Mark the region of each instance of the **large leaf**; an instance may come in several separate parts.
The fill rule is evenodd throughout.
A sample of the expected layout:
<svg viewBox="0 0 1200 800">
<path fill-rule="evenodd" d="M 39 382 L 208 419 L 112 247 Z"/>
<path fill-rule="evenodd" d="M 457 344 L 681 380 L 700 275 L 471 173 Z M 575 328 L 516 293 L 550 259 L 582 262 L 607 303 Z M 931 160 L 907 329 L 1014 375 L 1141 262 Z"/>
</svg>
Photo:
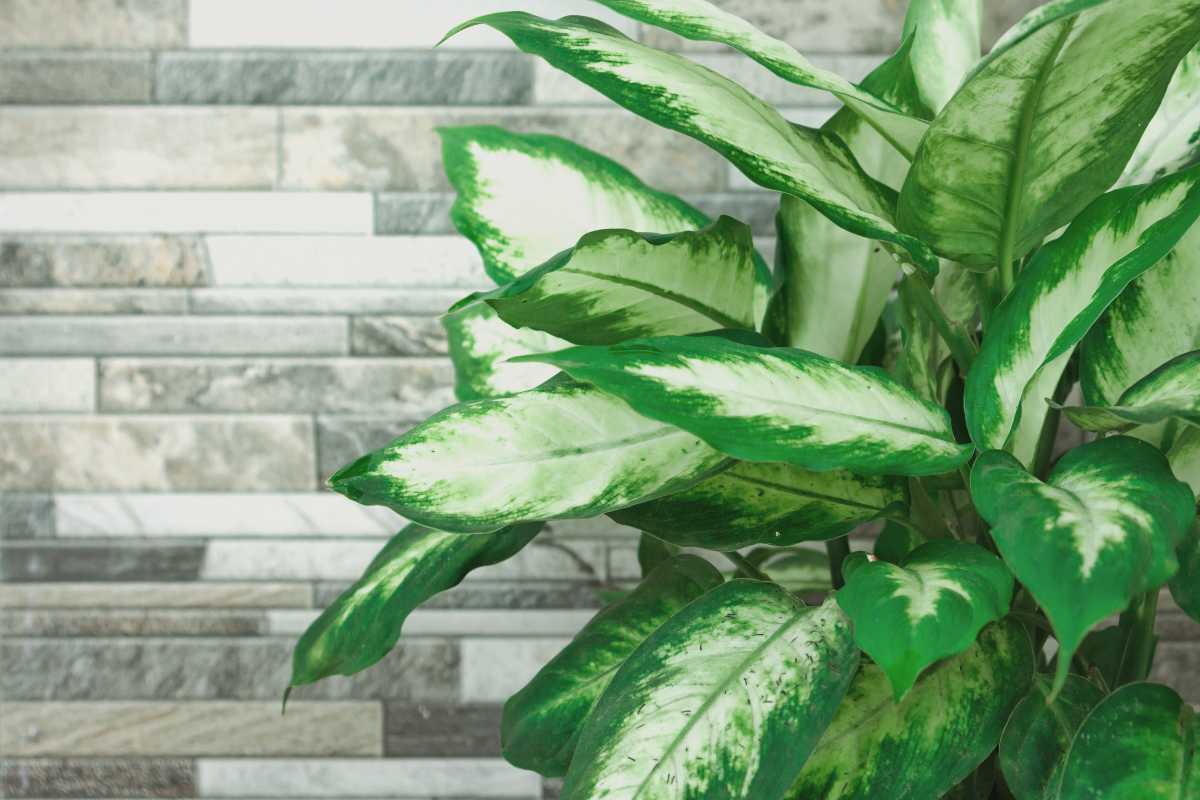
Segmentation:
<svg viewBox="0 0 1200 800">
<path fill-rule="evenodd" d="M 904 39 L 912 38 L 910 63 L 914 81 L 922 104 L 934 113 L 938 112 L 949 102 L 967 75 L 980 59 L 981 51 L 982 0 L 912 0 L 909 5 L 903 27 Z"/>
<path fill-rule="evenodd" d="M 544 666 L 530 682 L 505 703 L 501 733 L 503 756 L 513 765 L 549 776 L 565 775 L 586 718 L 621 665 L 653 631 L 695 599 L 722 583 L 722 576 L 711 564 L 696 556 L 684 555 L 664 561 L 629 595 L 598 613 L 557 656 Z"/>
<path fill-rule="evenodd" d="M 1200 520 L 1193 523 L 1191 530 L 1180 545 L 1177 552 L 1180 564 L 1179 570 L 1170 582 L 1170 590 L 1173 598 L 1180 608 L 1194 620 L 1200 623 Z"/>
<path fill-rule="evenodd" d="M 938 270 L 937 260 L 924 242 L 899 232 L 892 219 L 894 196 L 864 173 L 841 140 L 814 130 L 790 124 L 773 108 L 728 79 L 680 56 L 641 45 L 601 22 L 578 16 L 554 21 L 519 12 L 487 15 L 459 26 L 453 33 L 474 25 L 488 24 L 508 36 L 520 49 L 539 56 L 627 108 L 653 122 L 696 139 L 717 150 L 754 181 L 768 188 L 803 198 L 841 227 L 863 236 L 891 243 L 909 252 L 914 263 L 933 274 Z"/>
<path fill-rule="evenodd" d="M 1122 184 L 1146 183 L 1185 168 L 1200 160 L 1200 48 L 1195 48 L 1180 63 L 1157 112 L 1147 128 L 1122 177 Z"/>
<path fill-rule="evenodd" d="M 623 228 L 654 233 L 670 233 L 701 228 L 710 222 L 704 214 L 678 198 L 650 188 L 627 169 L 608 158 L 566 140 L 549 135 L 513 133 L 491 125 L 440 128 L 446 173 L 458 195 L 450 214 L 458 230 L 478 247 L 488 275 L 502 285 L 556 255 L 588 231 L 606 228 Z"/>
<path fill-rule="evenodd" d="M 467 533 L 488 532 L 520 521 L 590 517 L 681 489 L 722 467 L 725 458 L 691 434 L 638 415 L 622 402 L 591 387 L 558 378 L 534 390 L 507 397 L 464 403 L 445 409 L 385 447 L 353 462 L 330 478 L 331 488 L 364 505 L 385 505 L 409 519 L 441 529 Z"/>
<path fill-rule="evenodd" d="M 725 328 L 756 329 L 755 307 L 764 303 L 771 277 L 757 274 L 750 228 L 732 218 L 723 217 L 703 231 L 672 234 L 641 234 L 626 230 L 601 230 L 586 234 L 575 246 L 499 289 L 473 296 L 464 302 L 486 302 L 508 323 L 519 328 L 533 328 L 579 344 L 609 344 L 643 336 L 693 334 Z"/>
<path fill-rule="evenodd" d="M 808 608 L 777 585 L 737 579 L 711 591 L 663 624 L 627 659 L 604 692 L 581 733 L 563 791 L 563 800 L 648 800 L 652 798 L 780 798 L 834 714 L 859 661 L 846 619 L 832 601 L 817 609 Z"/>
<path fill-rule="evenodd" d="M 869 561 L 865 553 L 853 553 L 843 566 L 846 584 L 836 595 L 839 603 L 853 623 L 855 641 L 886 673 L 898 701 L 912 688 L 919 674 L 935 661 L 961 653 L 973 644 L 981 628 L 1007 614 L 1013 591 L 1013 578 L 1001 560 L 976 544 L 943 539 L 920 546 L 897 565 L 880 560 Z"/>
<path fill-rule="evenodd" d="M 1018 703 L 1006 725 L 999 746 L 999 761 L 1007 786 L 1017 800 L 1057 800 L 1062 768 L 1072 740 L 1087 715 L 1104 697 L 1105 693 L 1093 683 L 1077 675 L 1070 675 L 1055 699 L 1051 700 L 1052 683 L 1042 675 L 1036 678 L 1029 694 Z"/>
<path fill-rule="evenodd" d="M 859 476 L 845 471 L 814 472 L 787 464 L 741 462 L 681 492 L 609 514 L 618 523 L 644 530 L 675 544 L 730 552 L 754 544 L 786 546 L 805 541 L 824 540 L 844 535 L 857 525 L 875 519 L 888 508 L 906 503 L 907 493 L 903 482 L 892 478 Z"/>
<path fill-rule="evenodd" d="M 552 354 L 521 357 L 551 364 L 628 402 L 637 412 L 692 432 L 714 447 L 734 457 L 749 461 L 785 462 L 813 470 L 849 469 L 862 474 L 928 475 L 952 470 L 969 458 L 973 448 L 955 443 L 949 418 L 944 409 L 923 400 L 878 369 L 850 367 L 819 355 L 788 348 L 758 348 L 711 337 L 667 337 L 632 341 L 609 347 L 576 347 Z"/>
<path fill-rule="evenodd" d="M 1033 12 L 985 58 L 929 128 L 901 193 L 898 216 L 902 230 L 929 242 L 940 255 L 968 264 L 988 267 L 1022 258 L 1039 244 L 1045 236 L 1063 226 L 1118 179 L 1165 92 L 1178 63 L 1200 39 L 1200 0 L 1118 0 L 1084 3 L 1059 0 Z"/>
<path fill-rule="evenodd" d="M 448 313 L 441 320 L 447 334 L 449 354 L 456 373 L 456 395 L 461 402 L 512 394 L 537 387 L 552 377 L 556 371 L 544 365 L 509 363 L 508 358 L 535 353 L 554 351 L 569 346 L 569 342 L 532 329 L 515 329 L 503 321 L 490 306 L 483 304 L 470 304 Z"/>
<path fill-rule="evenodd" d="M 1002 621 L 985 629 L 968 652 L 938 664 L 925 675 L 901 702 L 897 703 L 886 675 L 878 665 L 863 665 L 833 720 L 787 796 L 789 800 L 918 800 L 941 797 L 983 762 L 996 746 L 1009 713 L 1028 689 L 1035 669 L 1033 649 L 1026 632 L 1014 621 Z"/>
<path fill-rule="evenodd" d="M 1200 742 L 1200 728 L 1195 711 L 1168 687 L 1150 683 L 1136 683 L 1121 688 L 1102 701 L 1086 719 L 1072 743 L 1063 772 L 1059 800 L 1146 800 L 1150 798 L 1177 800 L 1197 800 L 1200 796 L 1200 761 L 1196 752 Z"/>
<path fill-rule="evenodd" d="M 1066 407 L 1065 414 L 1078 426 L 1088 431 L 1105 432 L 1129 429 L 1138 425 L 1150 425 L 1170 419 L 1176 419 L 1200 425 L 1200 351 L 1194 351 L 1175 358 L 1153 371 L 1124 392 L 1113 406 Z"/>
<path fill-rule="evenodd" d="M 1195 514 L 1195 499 L 1188 487 L 1174 478 L 1164 456 L 1151 445 L 1122 435 L 1084 445 L 1063 456 L 1045 484 L 1027 472 L 1012 456 L 996 450 L 982 454 L 971 474 L 971 492 L 981 515 L 992 525 L 991 535 L 1010 569 L 1041 606 L 1053 626 L 1060 645 L 1056 686 L 1062 686 L 1073 654 L 1089 628 L 1127 606 L 1134 596 L 1162 586 L 1178 569 L 1174 548 L 1182 541 Z"/>
<path fill-rule="evenodd" d="M 487 536 L 465 536 L 409 525 L 390 540 L 355 583 L 342 593 L 306 630 L 294 649 L 292 674 L 288 689 L 335 675 L 351 675 L 371 666 L 388 654 L 399 639 L 407 615 L 433 595 L 458 585 L 470 571 L 504 561 L 518 552 L 539 533 L 541 523 L 519 525 Z"/>
<path fill-rule="evenodd" d="M 1045 246 L 1019 276 L 1012 292 L 994 312 L 980 353 L 967 378 L 965 406 L 967 422 L 973 439 L 981 449 L 1011 449 L 1024 460 L 1033 453 L 1017 445 L 1022 439 L 1018 427 L 1037 429 L 1046 409 L 1045 381 L 1053 388 L 1067 356 L 1106 309 L 1130 282 L 1155 265 L 1171 251 L 1200 215 L 1200 167 L 1143 188 L 1132 187 L 1111 192 L 1094 202 L 1060 238 Z"/>
</svg>

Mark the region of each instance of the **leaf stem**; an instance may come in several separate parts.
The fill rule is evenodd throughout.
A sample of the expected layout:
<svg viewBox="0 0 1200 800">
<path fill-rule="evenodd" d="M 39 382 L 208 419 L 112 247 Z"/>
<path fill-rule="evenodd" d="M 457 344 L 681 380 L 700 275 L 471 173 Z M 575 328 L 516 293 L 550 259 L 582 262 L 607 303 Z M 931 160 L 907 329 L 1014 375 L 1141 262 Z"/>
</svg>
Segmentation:
<svg viewBox="0 0 1200 800">
<path fill-rule="evenodd" d="M 1001 259 L 999 265 L 999 298 L 1001 302 L 1009 295 L 1015 283 L 1015 264 L 1011 250 L 1001 255 Z"/>
<path fill-rule="evenodd" d="M 1137 597 L 1133 608 L 1134 620 L 1129 645 L 1129 656 L 1122 674 L 1118 677 L 1121 684 L 1145 680 L 1150 673 L 1156 641 L 1155 630 L 1159 592 L 1155 589 Z"/>
<path fill-rule="evenodd" d="M 1058 432 L 1061 424 L 1062 412 L 1061 406 L 1074 384 L 1074 376 L 1071 369 L 1067 368 L 1056 387 L 1049 412 L 1044 420 L 1036 445 L 1031 472 L 1040 480 L 1046 479 L 1054 452 Z"/>
<path fill-rule="evenodd" d="M 737 569 L 740 574 L 745 577 L 753 580 L 771 582 L 771 578 L 752 564 L 743 556 L 735 551 L 722 553 Z"/>
<path fill-rule="evenodd" d="M 915 273 L 907 276 L 905 280 L 910 284 L 912 295 L 924 313 L 934 325 L 941 337 L 946 343 L 961 373 L 965 375 L 969 369 L 977 353 L 977 348 L 973 340 L 951 323 L 922 276 Z"/>
<path fill-rule="evenodd" d="M 842 563 L 850 553 L 849 541 L 847 536 L 825 541 L 826 550 L 829 557 L 831 582 L 834 590 L 841 589 L 845 582 L 842 570 Z"/>
</svg>

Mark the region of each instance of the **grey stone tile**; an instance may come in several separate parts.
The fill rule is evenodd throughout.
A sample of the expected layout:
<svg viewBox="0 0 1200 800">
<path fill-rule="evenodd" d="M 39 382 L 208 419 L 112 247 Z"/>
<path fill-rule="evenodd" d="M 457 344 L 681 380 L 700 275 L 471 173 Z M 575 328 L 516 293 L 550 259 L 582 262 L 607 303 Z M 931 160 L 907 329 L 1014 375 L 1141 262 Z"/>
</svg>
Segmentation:
<svg viewBox="0 0 1200 800">
<path fill-rule="evenodd" d="M 0 103 L 35 104 L 80 103 L 144 103 L 149 101 L 151 88 L 150 55 L 143 53 L 94 53 L 44 52 L 30 53 L 11 52 L 0 55 Z"/>
<path fill-rule="evenodd" d="M 114 107 L 18 107 L 5 109 L 5 125 L 0 128 L 0 175 L 5 189 L 113 188 L 196 189 L 272 189 L 276 178 L 277 111 L 267 109 Z"/>
<path fill-rule="evenodd" d="M 752 191 L 697 195 L 689 195 L 686 200 L 714 219 L 722 215 L 728 215 L 750 226 L 755 236 L 762 237 L 773 237 L 775 233 L 775 216 L 779 207 L 779 194 L 762 191 Z"/>
<path fill-rule="evenodd" d="M 312 588 L 305 583 L 237 582 L 192 582 L 176 583 L 162 582 L 146 583 L 127 582 L 115 584 L 90 583 L 20 584 L 0 585 L 0 608 L 15 609 L 187 609 L 308 608 L 312 606 Z"/>
<path fill-rule="evenodd" d="M 603 603 L 599 593 L 603 591 L 600 581 L 498 581 L 470 577 L 457 587 L 436 595 L 422 605 L 422 609 L 509 609 L 514 610 L 543 609 L 598 609 Z M 323 582 L 316 585 L 314 605 L 319 608 L 327 607 L 349 586 L 348 582 L 335 583 Z"/>
<path fill-rule="evenodd" d="M 12 540 L 49 538 L 56 535 L 55 502 L 53 496 L 45 494 L 0 493 L 0 539 Z"/>
<path fill-rule="evenodd" d="M 218 411 L 264 413 L 275 412 L 364 413 L 393 414 L 399 419 L 420 420 L 452 402 L 453 371 L 448 361 L 437 359 L 103 359 L 99 365 L 100 408 L 107 411 L 211 412 Z"/>
<path fill-rule="evenodd" d="M 144 286 L 161 287 L 202 285 L 206 283 L 205 266 L 206 258 L 202 241 L 195 237 L 133 236 L 95 236 L 0 236 L 0 287 L 123 287 Z"/>
<path fill-rule="evenodd" d="M 435 317 L 370 316 L 353 318 L 351 330 L 351 352 L 357 355 L 370 356 L 413 356 L 444 355 L 447 351 L 447 334 L 439 319 Z"/>
<path fill-rule="evenodd" d="M 147 544 L 141 543 L 99 544 L 62 541 L 51 543 L 27 542 L 7 542 L 0 546 L 0 578 L 8 582 L 44 582 L 153 580 L 170 581 L 196 580 L 204 557 L 204 544 L 178 543 Z"/>
<path fill-rule="evenodd" d="M 440 398 L 432 403 L 438 407 L 423 415 L 387 417 L 339 416 L 322 416 L 317 418 L 317 432 L 318 474 L 322 480 L 362 455 L 387 445 L 430 414 L 454 402 L 452 394 L 445 397 L 445 402 Z"/>
<path fill-rule="evenodd" d="M 286 315 L 325 314 L 377 314 L 440 315 L 467 294 L 467 289 L 442 289 L 422 288 L 382 291 L 378 288 L 228 288 L 194 289 L 190 291 L 191 311 L 198 314 L 282 314 Z"/>
<path fill-rule="evenodd" d="M 278 701 L 290 677 L 293 640 L 281 638 L 242 638 L 150 638 L 128 639 L 65 638 L 7 638 L 0 642 L 0 651 L 5 663 L 21 663 L 23 669 L 0 672 L 0 694 L 8 701 L 160 700 L 183 701 L 220 699 Z M 422 639 L 406 642 L 370 669 L 351 677 L 333 677 L 312 685 L 299 687 L 292 693 L 292 700 L 363 700 L 378 699 L 445 703 L 458 701 L 459 653 L 457 646 L 448 640 Z"/>
<path fill-rule="evenodd" d="M 1180 693 L 1190 703 L 1200 706 L 1200 643 L 1195 641 L 1183 642 L 1160 642 L 1155 654 L 1155 660 L 1149 679 L 1167 684 Z"/>
<path fill-rule="evenodd" d="M 265 635 L 268 631 L 266 614 L 260 611 L 186 610 L 156 610 L 26 609 L 0 611 L 0 636 L 45 637 L 192 636 L 242 636 Z"/>
<path fill-rule="evenodd" d="M 1172 611 L 1160 606 L 1156 627 L 1157 634 L 1163 641 L 1200 641 L 1200 622 L 1193 620 L 1185 614 L 1179 611 Z"/>
<path fill-rule="evenodd" d="M 0 796 L 8 798 L 163 798 L 188 798 L 197 796 L 193 761 L 185 759 L 15 759 L 0 760 Z"/>
<path fill-rule="evenodd" d="M 388 703 L 385 707 L 384 722 L 384 753 L 388 756 L 413 757 L 427 756 L 438 757 L 474 756 L 500 757 L 500 743 L 501 706 L 497 705 L 462 705 L 456 706 Z"/>
<path fill-rule="evenodd" d="M 188 299 L 184 289 L 62 289 L 38 288 L 34 289 L 0 289 L 0 315 L 65 314 L 183 314 L 188 312 Z"/>
<path fill-rule="evenodd" d="M 280 52 L 214 51 L 163 53 L 158 60 L 156 101 L 174 104 L 401 105 L 519 105 L 528 103 L 532 96 L 533 60 L 520 54 L 500 52 L 331 52 L 295 51 Z"/>
<path fill-rule="evenodd" d="M 205 580 L 352 580 L 358 578 L 387 541 L 382 536 L 369 539 L 340 537 L 336 539 L 218 539 L 209 542 L 200 576 Z"/>
<path fill-rule="evenodd" d="M 212 417 L 9 417 L 0 417 L 0 491 L 301 491 L 315 488 L 312 421 L 306 417 L 262 417 L 251 419 Z"/>
<path fill-rule="evenodd" d="M 501 639 L 464 638 L 461 642 L 462 654 L 462 700 L 471 703 L 502 703 L 527 684 L 542 667 L 565 647 L 570 638 L 552 637 L 553 638 Z"/>
<path fill-rule="evenodd" d="M 147 48 L 180 46 L 186 43 L 186 0 L 6 0 L 0 7 L 0 47 L 82 47 Z"/>
<path fill-rule="evenodd" d="M 560 800 L 563 788 L 563 779 L 544 778 L 542 784 L 542 800 Z"/>
<path fill-rule="evenodd" d="M 375 195 L 375 232 L 379 235 L 419 234 L 424 235 L 450 234 L 456 232 L 448 213 L 455 200 L 454 194 L 409 192 L 405 193 L 382 192 Z"/>
</svg>

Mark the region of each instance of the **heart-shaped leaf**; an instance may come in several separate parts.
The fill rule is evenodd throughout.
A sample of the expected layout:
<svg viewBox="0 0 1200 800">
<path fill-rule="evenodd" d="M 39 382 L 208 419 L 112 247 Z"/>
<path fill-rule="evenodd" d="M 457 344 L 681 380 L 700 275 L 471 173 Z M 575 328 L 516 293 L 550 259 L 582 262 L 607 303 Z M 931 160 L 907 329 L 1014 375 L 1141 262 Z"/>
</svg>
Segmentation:
<svg viewBox="0 0 1200 800">
<path fill-rule="evenodd" d="M 1163 100 L 1128 164 L 1121 180 L 1123 184 L 1147 183 L 1190 166 L 1200 160 L 1200 47 L 1192 50 L 1179 65 Z"/>
<path fill-rule="evenodd" d="M 447 333 L 449 354 L 456 373 L 456 396 L 461 402 L 513 394 L 537 387 L 554 376 L 556 370 L 545 365 L 509 363 L 508 359 L 518 356 L 558 350 L 571 344 L 538 330 L 513 328 L 501 319 L 491 307 L 485 304 L 469 304 L 443 316 L 442 323 Z"/>
<path fill-rule="evenodd" d="M 1066 407 L 1063 412 L 1074 424 L 1086 430 L 1098 432 L 1122 431 L 1141 425 L 1150 425 L 1170 419 L 1176 419 L 1200 425 L 1200 351 L 1194 351 L 1177 357 L 1159 367 L 1125 391 L 1113 406 Z"/>
</svg>

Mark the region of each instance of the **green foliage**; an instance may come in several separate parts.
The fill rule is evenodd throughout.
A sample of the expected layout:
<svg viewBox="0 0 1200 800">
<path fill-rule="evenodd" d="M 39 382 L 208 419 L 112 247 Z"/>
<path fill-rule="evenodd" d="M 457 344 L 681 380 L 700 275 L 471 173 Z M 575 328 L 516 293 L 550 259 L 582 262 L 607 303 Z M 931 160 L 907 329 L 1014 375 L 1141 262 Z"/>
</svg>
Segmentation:
<svg viewBox="0 0 1200 800">
<path fill-rule="evenodd" d="M 496 287 L 458 302 L 444 318 L 461 401 L 335 473 L 329 485 L 358 503 L 386 505 L 412 521 L 298 642 L 291 686 L 367 669 L 396 645 L 408 612 L 468 574 L 516 555 L 549 520 L 606 516 L 640 531 L 638 585 L 601 587 L 607 605 L 504 707 L 502 752 L 514 765 L 565 778 L 564 798 L 619 800 L 1051 800 L 1200 797 L 1195 715 L 1170 688 L 1149 684 L 1158 598 L 1167 589 L 1190 617 L 1200 619 L 1200 101 L 1200 0 L 1052 0 L 1029 14 L 980 59 L 981 0 L 910 0 L 900 49 L 856 86 L 707 0 L 598 0 L 613 11 L 693 40 L 726 44 L 792 83 L 826 92 L 845 104 L 820 130 L 792 124 L 753 93 L 678 53 L 656 50 L 586 16 L 552 21 L 514 10 L 462 25 L 487 24 L 637 115 L 710 146 L 757 184 L 780 193 L 776 274 L 771 275 L 742 222 L 710 218 L 603 156 L 556 137 L 477 126 L 440 130 L 457 228 L 475 244 Z M 1064 454 L 1054 449 L 1061 425 L 1085 428 L 1091 441 Z M 850 533 L 872 521 L 880 531 L 871 556 Z M 732 562 L 728 581 L 701 553 Z M 1078 382 L 1084 404 L 1065 401 Z"/>
</svg>

